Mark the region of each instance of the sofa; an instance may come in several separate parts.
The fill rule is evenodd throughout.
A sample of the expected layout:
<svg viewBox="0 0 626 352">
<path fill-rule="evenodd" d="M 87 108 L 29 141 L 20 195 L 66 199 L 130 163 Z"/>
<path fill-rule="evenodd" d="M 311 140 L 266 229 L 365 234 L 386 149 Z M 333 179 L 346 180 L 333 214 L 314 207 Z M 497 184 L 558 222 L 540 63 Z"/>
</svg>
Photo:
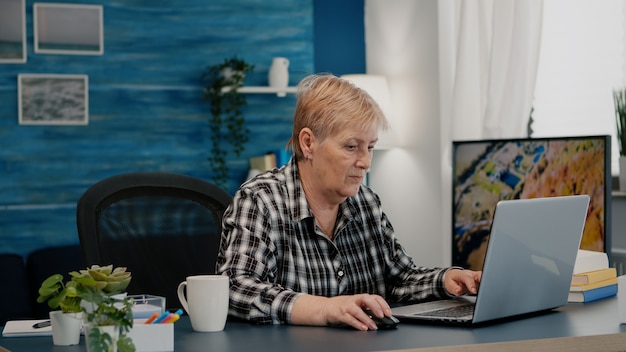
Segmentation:
<svg viewBox="0 0 626 352">
<path fill-rule="evenodd" d="M 40 304 L 36 302 L 40 285 L 46 278 L 55 273 L 63 274 L 69 279 L 68 273 L 85 267 L 82 251 L 79 244 L 44 248 L 29 253 L 26 257 L 13 253 L 0 254 L 0 275 L 3 279 L 2 289 L 0 291 L 0 326 L 4 326 L 7 320 L 26 319 L 38 319 L 47 318 L 50 310 L 44 302 Z"/>
</svg>

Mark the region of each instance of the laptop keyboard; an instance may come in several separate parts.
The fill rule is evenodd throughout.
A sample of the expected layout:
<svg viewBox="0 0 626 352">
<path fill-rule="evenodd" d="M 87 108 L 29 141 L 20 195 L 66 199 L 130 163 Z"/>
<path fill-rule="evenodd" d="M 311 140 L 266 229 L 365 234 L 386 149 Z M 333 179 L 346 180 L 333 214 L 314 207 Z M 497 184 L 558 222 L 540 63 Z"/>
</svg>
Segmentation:
<svg viewBox="0 0 626 352">
<path fill-rule="evenodd" d="M 475 305 L 465 305 L 461 306 L 457 306 L 421 313 L 419 315 L 439 317 L 459 317 L 473 314 Z"/>
</svg>

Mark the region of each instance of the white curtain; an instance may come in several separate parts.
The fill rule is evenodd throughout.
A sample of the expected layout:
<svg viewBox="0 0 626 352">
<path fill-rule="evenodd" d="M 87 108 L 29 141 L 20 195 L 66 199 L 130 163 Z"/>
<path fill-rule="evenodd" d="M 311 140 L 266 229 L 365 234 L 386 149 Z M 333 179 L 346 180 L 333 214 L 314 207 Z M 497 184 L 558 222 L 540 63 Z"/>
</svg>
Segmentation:
<svg viewBox="0 0 626 352">
<path fill-rule="evenodd" d="M 440 97 L 442 120 L 442 143 L 449 146 L 451 140 L 520 137 L 526 136 L 526 128 L 531 109 L 536 77 L 541 35 L 543 0 L 442 0 L 438 2 L 439 10 Z"/>
<path fill-rule="evenodd" d="M 543 0 L 438 0 L 439 55 L 441 176 L 442 180 L 441 195 L 442 199 L 451 199 L 451 149 L 453 140 L 464 140 L 525 137 L 527 124 L 533 99 L 540 47 L 543 6 Z M 449 228 L 451 213 L 450 203 L 442 202 L 440 207 L 442 229 Z M 452 234 L 443 232 L 444 248 L 450 248 Z"/>
</svg>

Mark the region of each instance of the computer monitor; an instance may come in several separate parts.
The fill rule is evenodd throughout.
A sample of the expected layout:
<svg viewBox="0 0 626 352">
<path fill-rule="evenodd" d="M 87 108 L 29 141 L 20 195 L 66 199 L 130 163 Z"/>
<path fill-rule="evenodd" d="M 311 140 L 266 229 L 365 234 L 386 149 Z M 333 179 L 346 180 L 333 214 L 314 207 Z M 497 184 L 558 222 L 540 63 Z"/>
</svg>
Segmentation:
<svg viewBox="0 0 626 352">
<path fill-rule="evenodd" d="M 452 265 L 481 271 L 496 203 L 500 200 L 586 194 L 590 195 L 590 203 L 580 248 L 610 253 L 611 179 L 611 137 L 607 135 L 590 136 L 460 141 L 453 141 L 452 162 L 453 169 L 452 186 Z"/>
</svg>

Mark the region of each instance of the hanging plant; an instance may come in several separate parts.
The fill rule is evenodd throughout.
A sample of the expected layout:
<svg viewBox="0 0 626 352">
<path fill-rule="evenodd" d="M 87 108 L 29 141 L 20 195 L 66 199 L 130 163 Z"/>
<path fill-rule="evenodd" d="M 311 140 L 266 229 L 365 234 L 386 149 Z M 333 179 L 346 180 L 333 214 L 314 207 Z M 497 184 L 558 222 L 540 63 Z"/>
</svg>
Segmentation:
<svg viewBox="0 0 626 352">
<path fill-rule="evenodd" d="M 227 158 L 230 150 L 238 158 L 245 149 L 245 143 L 249 140 L 248 136 L 249 130 L 245 124 L 242 109 L 247 103 L 245 96 L 239 93 L 246 75 L 253 70 L 254 66 L 247 63 L 243 60 L 234 56 L 225 60 L 220 64 L 207 66 L 201 77 L 205 84 L 203 92 L 203 98 L 210 106 L 210 115 L 209 122 L 210 130 L 209 135 L 211 142 L 211 154 L 208 158 L 213 174 L 213 181 L 218 185 L 224 188 L 228 179 L 228 170 Z"/>
</svg>

